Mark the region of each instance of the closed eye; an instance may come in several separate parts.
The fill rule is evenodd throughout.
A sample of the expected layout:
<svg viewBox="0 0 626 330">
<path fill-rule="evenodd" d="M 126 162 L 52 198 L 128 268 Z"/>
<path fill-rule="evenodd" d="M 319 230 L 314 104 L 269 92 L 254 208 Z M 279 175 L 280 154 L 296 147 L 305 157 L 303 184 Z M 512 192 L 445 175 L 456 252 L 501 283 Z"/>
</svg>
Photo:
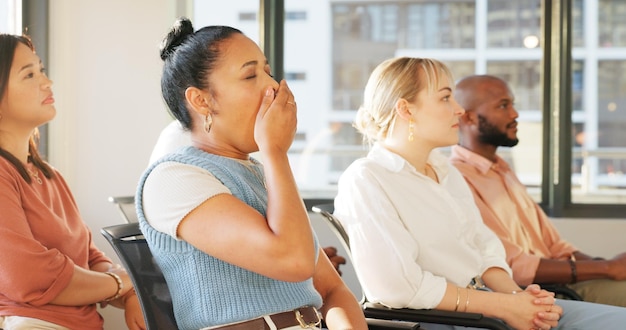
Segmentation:
<svg viewBox="0 0 626 330">
<path fill-rule="evenodd" d="M 246 79 L 253 79 L 257 77 L 257 76 L 258 75 L 255 74 L 251 75 L 245 78 Z M 272 72 L 267 72 L 266 70 L 266 74 L 271 77 L 274 78 L 274 76 L 270 73 Z"/>
</svg>

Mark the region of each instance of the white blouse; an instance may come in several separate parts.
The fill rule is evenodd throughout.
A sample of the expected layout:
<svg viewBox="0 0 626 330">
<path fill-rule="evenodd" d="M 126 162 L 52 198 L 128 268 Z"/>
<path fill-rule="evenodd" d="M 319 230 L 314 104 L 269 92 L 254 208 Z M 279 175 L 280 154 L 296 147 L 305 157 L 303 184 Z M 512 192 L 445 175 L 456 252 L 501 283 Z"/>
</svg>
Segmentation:
<svg viewBox="0 0 626 330">
<path fill-rule="evenodd" d="M 485 272 L 488 268 L 497 267 L 505 269 L 510 275 L 511 271 L 506 262 L 504 248 L 497 236 L 484 225 L 471 193 L 461 174 L 437 151 L 432 151 L 428 162 L 435 170 L 440 182 L 436 182 L 419 172 L 401 157 L 379 145 L 374 145 L 367 157 L 355 161 L 342 175 L 338 184 L 338 194 L 335 200 L 335 214 L 346 228 L 349 236 L 354 266 L 360 282 L 369 301 L 382 303 L 393 308 L 434 308 L 441 302 L 448 281 L 464 288 L 472 278 Z"/>
</svg>

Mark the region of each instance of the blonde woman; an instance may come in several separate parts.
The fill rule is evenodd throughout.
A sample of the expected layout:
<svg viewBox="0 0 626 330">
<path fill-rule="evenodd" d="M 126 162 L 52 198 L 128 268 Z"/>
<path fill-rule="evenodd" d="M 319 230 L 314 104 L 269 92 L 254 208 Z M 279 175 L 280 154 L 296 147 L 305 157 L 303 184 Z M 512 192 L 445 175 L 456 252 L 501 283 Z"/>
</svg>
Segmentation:
<svg viewBox="0 0 626 330">
<path fill-rule="evenodd" d="M 349 233 L 356 271 L 368 299 L 396 308 L 426 308 L 479 313 L 500 319 L 513 329 L 568 329 L 617 328 L 626 321 L 626 309 L 574 301 L 556 300 L 553 294 L 531 284 L 524 291 L 513 281 L 511 271 L 505 260 L 505 251 L 498 237 L 484 225 L 471 193 L 461 174 L 435 149 L 456 144 L 458 140 L 458 122 L 464 111 L 453 98 L 454 81 L 448 68 L 438 60 L 402 57 L 386 60 L 373 71 L 365 89 L 363 106 L 358 111 L 355 125 L 372 147 L 367 157 L 355 161 L 341 176 L 334 211 Z M 439 326 L 428 325 L 429 330 Z"/>
</svg>

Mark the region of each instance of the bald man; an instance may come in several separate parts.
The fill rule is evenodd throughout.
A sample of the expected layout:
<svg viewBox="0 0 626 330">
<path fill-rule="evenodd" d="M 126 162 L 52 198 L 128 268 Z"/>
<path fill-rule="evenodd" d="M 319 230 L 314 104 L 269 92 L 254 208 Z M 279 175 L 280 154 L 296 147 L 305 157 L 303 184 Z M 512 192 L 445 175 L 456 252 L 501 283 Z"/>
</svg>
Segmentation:
<svg viewBox="0 0 626 330">
<path fill-rule="evenodd" d="M 486 75 L 474 75 L 462 79 L 457 83 L 454 98 L 467 111 L 460 119 L 460 144 L 452 148 L 451 161 L 461 172 L 470 186 L 485 223 L 499 236 L 505 246 L 508 262 L 513 270 L 514 278 L 519 285 L 527 285 L 533 283 L 555 283 L 564 284 L 575 290 L 586 301 L 622 306 L 626 306 L 626 253 L 620 254 L 610 260 L 592 257 L 580 251 L 561 237 L 548 217 L 532 198 L 506 162 L 495 153 L 500 146 L 513 147 L 518 144 L 517 129 L 518 113 L 514 106 L 514 96 L 507 83 L 498 77 Z"/>
</svg>

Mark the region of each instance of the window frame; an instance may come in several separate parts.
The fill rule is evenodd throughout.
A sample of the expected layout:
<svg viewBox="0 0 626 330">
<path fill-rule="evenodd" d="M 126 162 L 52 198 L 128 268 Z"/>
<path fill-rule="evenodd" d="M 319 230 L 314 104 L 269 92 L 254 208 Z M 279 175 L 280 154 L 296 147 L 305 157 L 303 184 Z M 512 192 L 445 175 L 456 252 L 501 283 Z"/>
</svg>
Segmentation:
<svg viewBox="0 0 626 330">
<path fill-rule="evenodd" d="M 572 17 L 573 3 L 568 0 L 544 0 L 542 12 L 543 26 L 542 30 L 544 43 L 543 48 L 544 55 L 542 84 L 544 97 L 543 102 L 544 144 L 542 167 L 543 178 L 541 186 L 542 198 L 541 206 L 550 217 L 585 218 L 624 218 L 626 211 L 626 205 L 616 204 L 586 204 L 572 202 L 571 184 L 572 172 L 571 168 L 574 142 L 571 134 L 561 134 L 561 132 L 571 132 L 572 126 L 572 64 L 574 60 L 572 56 Z"/>
<path fill-rule="evenodd" d="M 542 5 L 542 33 L 544 42 L 542 48 L 542 89 L 544 97 L 542 102 L 543 132 L 541 199 L 540 205 L 550 217 L 587 218 L 623 218 L 626 213 L 626 205 L 612 204 L 577 204 L 572 202 L 571 184 L 572 172 L 571 168 L 573 140 L 571 134 L 561 134 L 561 132 L 570 132 L 572 127 L 572 85 L 571 69 L 573 60 L 572 55 L 572 13 L 573 5 L 570 0 L 543 0 Z M 281 80 L 283 76 L 284 32 L 284 0 L 260 0 L 260 28 L 264 51 L 271 60 L 271 66 L 276 69 L 276 77 Z"/>
</svg>

